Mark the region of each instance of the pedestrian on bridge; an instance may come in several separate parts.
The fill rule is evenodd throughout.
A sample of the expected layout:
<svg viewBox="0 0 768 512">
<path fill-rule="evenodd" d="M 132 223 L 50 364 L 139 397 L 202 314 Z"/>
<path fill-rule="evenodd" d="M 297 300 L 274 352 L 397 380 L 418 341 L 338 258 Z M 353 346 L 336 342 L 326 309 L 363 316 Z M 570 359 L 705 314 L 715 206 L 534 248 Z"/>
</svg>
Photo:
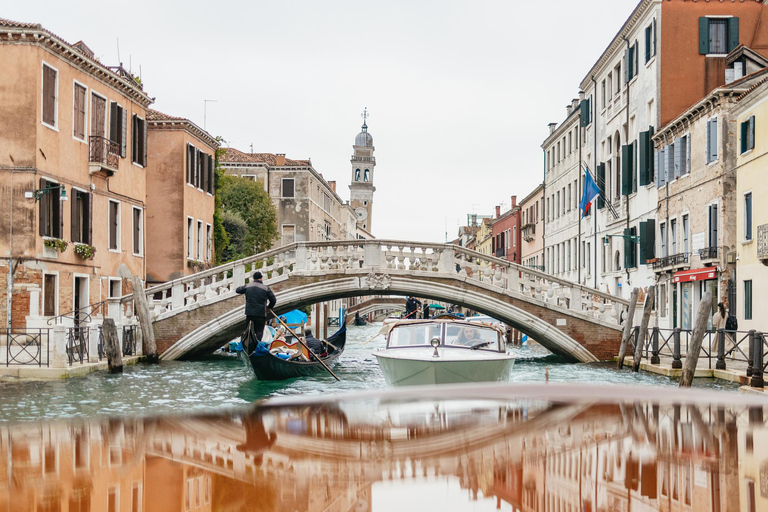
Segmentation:
<svg viewBox="0 0 768 512">
<path fill-rule="evenodd" d="M 253 281 L 247 285 L 241 286 L 236 289 L 236 293 L 241 294 L 245 294 L 246 302 L 245 312 L 247 321 L 250 323 L 258 342 L 262 340 L 267 314 L 267 309 L 273 309 L 276 303 L 276 297 L 269 287 L 262 282 L 262 276 L 261 272 L 257 271 L 253 275 Z M 249 355 L 251 347 L 244 347 Z"/>
</svg>

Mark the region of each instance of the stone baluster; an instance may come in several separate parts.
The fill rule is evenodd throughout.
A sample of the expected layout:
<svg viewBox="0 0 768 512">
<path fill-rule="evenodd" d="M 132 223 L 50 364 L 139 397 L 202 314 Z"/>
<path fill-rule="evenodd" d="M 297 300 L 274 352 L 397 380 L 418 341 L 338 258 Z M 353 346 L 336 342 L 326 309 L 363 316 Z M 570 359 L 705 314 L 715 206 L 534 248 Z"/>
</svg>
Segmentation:
<svg viewBox="0 0 768 512">
<path fill-rule="evenodd" d="M 171 286 L 171 301 L 172 299 L 171 308 L 175 310 L 180 309 L 184 307 L 184 284 L 180 281 L 175 281 Z"/>
<path fill-rule="evenodd" d="M 520 273 L 518 269 L 514 267 L 507 268 L 507 288 L 511 291 L 516 293 L 520 293 L 521 289 L 520 284 Z"/>
<path fill-rule="evenodd" d="M 309 270 L 318 270 L 319 268 L 319 259 L 317 250 L 312 250 L 309 262 L 310 262 Z"/>
<path fill-rule="evenodd" d="M 303 270 L 307 270 L 308 256 L 308 250 L 305 242 L 299 242 L 296 248 L 296 260 L 294 268 L 299 271 Z"/>
<path fill-rule="evenodd" d="M 572 286 L 571 288 L 569 309 L 573 311 L 582 311 L 583 297 L 581 288 L 577 286 Z"/>
</svg>

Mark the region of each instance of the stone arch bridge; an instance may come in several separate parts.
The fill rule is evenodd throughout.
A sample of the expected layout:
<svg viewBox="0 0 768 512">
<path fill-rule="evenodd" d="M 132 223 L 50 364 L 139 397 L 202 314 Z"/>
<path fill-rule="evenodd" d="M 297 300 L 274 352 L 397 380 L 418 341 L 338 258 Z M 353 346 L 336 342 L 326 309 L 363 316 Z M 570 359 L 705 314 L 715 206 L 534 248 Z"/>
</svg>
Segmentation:
<svg viewBox="0 0 768 512">
<path fill-rule="evenodd" d="M 412 295 L 449 302 L 475 310 L 499 319 L 531 337 L 553 352 L 584 362 L 610 359 L 618 353 L 622 331 L 618 321 L 629 301 L 456 245 L 374 239 L 318 242 L 299 242 L 145 289 L 152 310 L 153 326 L 161 359 L 173 359 L 209 353 L 240 334 L 245 329 L 244 298 L 234 292 L 237 287 L 249 282 L 253 271 L 259 269 L 277 296 L 276 314 L 317 302 L 355 296 Z M 123 316 L 132 316 L 132 297 L 126 296 L 109 313 L 120 324 Z"/>
<path fill-rule="evenodd" d="M 346 311 L 346 322 L 354 321 L 356 313 L 363 317 L 371 313 L 379 313 L 377 312 L 387 313 L 397 311 L 405 311 L 405 298 L 392 296 L 380 296 L 372 297 L 359 303 L 349 307 Z"/>
</svg>

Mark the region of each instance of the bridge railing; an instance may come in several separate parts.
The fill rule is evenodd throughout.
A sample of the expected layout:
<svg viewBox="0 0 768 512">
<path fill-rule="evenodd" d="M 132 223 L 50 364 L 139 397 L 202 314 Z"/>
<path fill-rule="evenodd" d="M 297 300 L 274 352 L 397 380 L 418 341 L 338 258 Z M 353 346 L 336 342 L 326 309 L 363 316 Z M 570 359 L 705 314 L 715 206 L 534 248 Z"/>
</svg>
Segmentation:
<svg viewBox="0 0 768 512">
<path fill-rule="evenodd" d="M 220 296 L 231 294 L 238 287 L 250 282 L 253 271 L 258 270 L 269 280 L 295 272 L 359 271 L 367 269 L 374 273 L 398 270 L 422 273 L 457 274 L 463 278 L 476 281 L 561 308 L 612 323 L 618 323 L 622 309 L 628 308 L 628 301 L 608 294 L 557 278 L 540 271 L 455 245 L 395 240 L 374 239 L 312 242 L 297 242 L 165 283 L 147 288 L 145 292 L 149 301 L 153 306 L 153 316 L 158 317 L 169 311 L 195 307 Z M 121 299 L 123 310 L 131 310 L 132 296 L 126 296 Z"/>
</svg>

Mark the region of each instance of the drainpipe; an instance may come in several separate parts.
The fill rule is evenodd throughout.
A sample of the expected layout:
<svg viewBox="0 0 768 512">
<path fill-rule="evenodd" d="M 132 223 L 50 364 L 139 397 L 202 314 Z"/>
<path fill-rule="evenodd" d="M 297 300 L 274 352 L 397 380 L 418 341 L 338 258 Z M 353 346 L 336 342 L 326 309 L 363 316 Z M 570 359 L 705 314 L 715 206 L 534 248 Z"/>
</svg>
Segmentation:
<svg viewBox="0 0 768 512">
<path fill-rule="evenodd" d="M 597 277 L 597 246 L 598 248 L 597 239 L 597 208 L 596 206 L 593 213 L 594 221 L 594 241 L 593 243 L 595 251 L 594 266 L 594 288 L 598 290 Z M 597 116 L 594 114 L 593 125 L 594 134 L 593 139 L 594 150 L 593 148 L 593 169 L 596 174 L 597 150 Z M 593 84 L 594 98 L 597 98 L 597 83 L 593 74 L 591 80 Z M 593 113 L 597 110 L 593 108 Z M 604 249 L 602 251 L 604 254 Z"/>
<path fill-rule="evenodd" d="M 626 121 L 627 129 L 627 137 L 625 142 L 629 144 L 630 134 L 630 116 L 629 112 L 630 108 L 630 80 L 628 76 L 629 64 L 630 66 L 629 57 L 630 42 L 626 37 L 622 37 L 626 43 L 627 53 L 627 60 L 625 72 L 628 78 L 626 86 L 627 88 Z M 630 220 L 629 197 L 629 193 L 626 197 L 626 226 L 629 231 L 630 228 Z M 625 268 L 625 272 L 627 276 L 627 285 L 631 285 L 630 278 L 629 268 Z M 630 238 L 630 243 L 635 243 L 631 240 Z M 633 161 L 635 157 L 633 153 Z"/>
</svg>

